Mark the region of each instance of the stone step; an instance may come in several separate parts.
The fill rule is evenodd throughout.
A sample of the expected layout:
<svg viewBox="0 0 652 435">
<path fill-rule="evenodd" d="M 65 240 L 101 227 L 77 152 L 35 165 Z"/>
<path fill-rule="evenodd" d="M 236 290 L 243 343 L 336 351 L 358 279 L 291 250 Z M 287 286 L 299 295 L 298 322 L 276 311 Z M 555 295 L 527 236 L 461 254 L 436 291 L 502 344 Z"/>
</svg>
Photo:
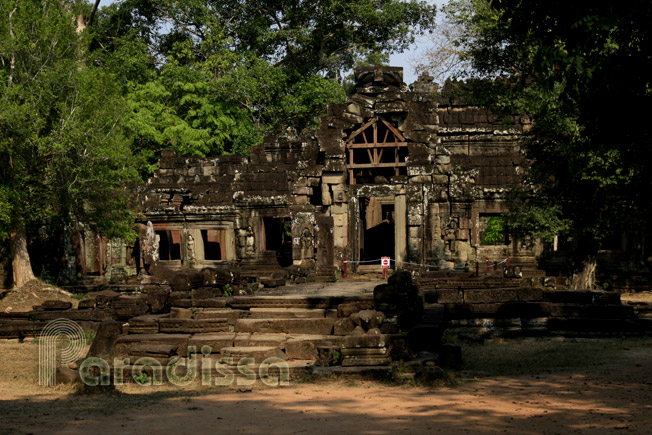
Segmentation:
<svg viewBox="0 0 652 435">
<path fill-rule="evenodd" d="M 128 334 L 155 334 L 159 332 L 159 323 L 160 319 L 169 317 L 169 314 L 157 315 L 153 315 L 144 315 L 135 317 L 129 320 L 128 325 Z"/>
<path fill-rule="evenodd" d="M 115 341 L 113 349 L 113 356 L 120 358 L 125 358 L 129 356 L 131 347 L 138 344 L 141 345 L 154 345 L 165 344 L 174 345 L 176 348 L 176 355 L 186 356 L 188 343 L 191 335 L 187 334 L 169 334 L 159 333 L 157 334 L 136 334 L 122 335 Z"/>
<path fill-rule="evenodd" d="M 252 359 L 256 364 L 260 364 L 270 358 L 279 359 L 284 361 L 288 359 L 285 353 L 277 347 L 271 346 L 241 346 L 237 347 L 225 347 L 220 350 L 220 357 L 222 362 L 228 362 L 229 365 L 239 365 L 239 361 L 246 359 Z"/>
<path fill-rule="evenodd" d="M 230 307 L 243 309 L 250 308 L 308 308 L 317 309 L 336 308 L 339 304 L 359 301 L 369 303 L 373 303 L 373 295 L 349 296 L 314 296 L 237 296 L 232 298 L 227 302 Z"/>
<path fill-rule="evenodd" d="M 268 333 L 287 333 L 308 334 L 331 335 L 335 318 L 291 318 L 287 319 L 281 318 L 276 319 L 240 319 L 236 321 L 235 328 L 235 332 Z"/>
<path fill-rule="evenodd" d="M 159 330 L 163 333 L 197 333 L 220 332 L 229 332 L 229 327 L 226 318 L 216 319 L 171 319 L 168 318 L 159 320 Z"/>
<path fill-rule="evenodd" d="M 226 332 L 224 333 L 198 333 L 189 338 L 188 343 L 188 347 L 194 347 L 196 352 L 203 353 L 220 353 L 221 349 L 227 347 L 233 347 L 236 335 L 234 332 Z"/>
<path fill-rule="evenodd" d="M 219 363 L 217 356 L 210 356 L 211 362 L 205 366 L 211 370 L 202 370 L 202 356 L 197 359 L 195 370 L 185 379 L 188 360 L 172 358 L 168 363 L 177 364 L 177 368 L 169 372 L 177 374 L 177 379 L 171 381 L 168 377 L 168 369 L 167 364 L 163 364 L 159 367 L 141 366 L 135 370 L 133 364 L 122 367 L 123 383 L 136 383 L 135 377 L 147 384 L 151 383 L 154 379 L 160 379 L 161 383 L 174 383 L 178 385 L 187 385 L 186 381 L 203 385 L 213 385 L 242 387 L 246 388 L 257 382 L 261 382 L 269 386 L 278 386 L 287 385 L 292 381 L 302 380 L 311 376 L 315 360 L 280 361 L 274 364 L 262 364 L 258 363 L 235 365 L 227 365 Z M 145 376 L 133 376 L 138 372 L 147 374 Z M 153 373 L 157 370 L 157 376 Z"/>
<path fill-rule="evenodd" d="M 34 337 L 38 335 L 46 324 L 45 322 L 33 322 L 29 320 L 24 320 L 20 319 L 16 320 L 8 319 L 0 319 L 0 338 L 9 339 L 27 337 Z"/>
<path fill-rule="evenodd" d="M 255 307 L 250 309 L 244 317 L 251 319 L 261 319 L 284 318 L 314 318 L 337 317 L 337 310 L 331 309 L 295 308 L 261 308 Z"/>
<path fill-rule="evenodd" d="M 136 343 L 129 348 L 129 357 L 131 362 L 135 363 L 142 358 L 153 358 L 163 365 L 167 365 L 171 357 L 176 356 L 178 345 L 167 343 Z"/>
<path fill-rule="evenodd" d="M 226 308 L 223 309 L 205 308 L 198 309 L 194 318 L 197 319 L 203 320 L 222 319 L 226 318 L 228 325 L 234 325 L 238 319 L 242 317 L 247 316 L 246 312 L 242 310 L 237 310 Z"/>
</svg>

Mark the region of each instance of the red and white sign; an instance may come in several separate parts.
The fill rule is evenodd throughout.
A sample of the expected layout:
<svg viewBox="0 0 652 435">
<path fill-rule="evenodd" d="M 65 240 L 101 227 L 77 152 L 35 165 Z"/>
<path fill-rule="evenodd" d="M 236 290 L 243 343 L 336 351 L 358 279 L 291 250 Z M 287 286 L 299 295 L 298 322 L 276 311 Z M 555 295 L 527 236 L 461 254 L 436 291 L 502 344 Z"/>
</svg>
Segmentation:
<svg viewBox="0 0 652 435">
<path fill-rule="evenodd" d="M 384 269 L 388 269 L 390 266 L 390 257 L 381 257 L 381 267 Z"/>
</svg>

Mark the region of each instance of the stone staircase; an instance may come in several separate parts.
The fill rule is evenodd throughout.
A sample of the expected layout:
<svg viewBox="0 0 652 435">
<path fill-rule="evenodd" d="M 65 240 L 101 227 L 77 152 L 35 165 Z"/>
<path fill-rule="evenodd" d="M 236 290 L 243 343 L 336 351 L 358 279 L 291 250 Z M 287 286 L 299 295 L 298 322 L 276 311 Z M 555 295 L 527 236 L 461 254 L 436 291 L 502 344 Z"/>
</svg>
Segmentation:
<svg viewBox="0 0 652 435">
<path fill-rule="evenodd" d="M 343 326 L 352 314 L 360 313 L 373 308 L 373 295 L 354 296 L 239 296 L 227 298 L 212 298 L 201 300 L 177 300 L 169 313 L 156 315 L 148 314 L 130 319 L 125 333 L 115 341 L 113 356 L 126 363 L 125 373 L 131 373 L 137 365 L 153 376 L 153 370 L 142 357 L 152 358 L 164 367 L 175 360 L 185 367 L 194 354 L 202 361 L 210 360 L 210 371 L 215 381 L 224 382 L 221 371 L 234 374 L 234 379 L 249 379 L 254 375 L 262 379 L 270 364 L 278 374 L 287 367 L 290 380 L 309 376 L 316 365 L 327 367 L 333 363 L 339 363 L 343 366 L 385 366 L 386 371 L 390 371 L 392 342 L 405 341 L 405 334 L 386 334 L 379 330 L 376 335 L 350 335 L 351 330 Z"/>
</svg>

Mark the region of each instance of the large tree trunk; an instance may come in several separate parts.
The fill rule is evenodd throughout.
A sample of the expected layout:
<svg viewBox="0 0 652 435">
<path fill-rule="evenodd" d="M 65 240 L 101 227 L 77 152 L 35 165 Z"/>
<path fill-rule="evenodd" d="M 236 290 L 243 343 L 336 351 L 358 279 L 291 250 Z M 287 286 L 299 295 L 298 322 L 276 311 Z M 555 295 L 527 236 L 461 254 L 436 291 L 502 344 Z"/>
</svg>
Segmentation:
<svg viewBox="0 0 652 435">
<path fill-rule="evenodd" d="M 12 257 L 13 279 L 15 288 L 20 287 L 30 280 L 35 279 L 32 268 L 27 248 L 26 232 L 24 226 L 20 225 L 11 235 L 11 253 Z"/>
<path fill-rule="evenodd" d="M 595 275 L 597 264 L 597 259 L 595 255 L 590 255 L 581 261 L 581 268 L 578 273 L 574 276 L 572 286 L 574 290 L 580 290 L 593 289 L 595 285 Z"/>
</svg>

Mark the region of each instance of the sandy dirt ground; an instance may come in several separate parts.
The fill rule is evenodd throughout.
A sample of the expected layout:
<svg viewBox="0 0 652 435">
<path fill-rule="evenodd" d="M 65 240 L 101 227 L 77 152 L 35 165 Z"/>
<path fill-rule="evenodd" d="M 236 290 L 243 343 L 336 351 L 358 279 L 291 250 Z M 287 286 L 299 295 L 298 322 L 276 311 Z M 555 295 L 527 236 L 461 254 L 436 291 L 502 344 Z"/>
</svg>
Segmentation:
<svg viewBox="0 0 652 435">
<path fill-rule="evenodd" d="M 262 434 L 361 433 L 367 434 L 484 433 L 564 434 L 571 433 L 652 433 L 652 338 L 566 342 L 550 340 L 544 343 L 525 341 L 464 347 L 465 371 L 449 373 L 449 379 L 437 388 L 358 380 L 319 380 L 308 383 L 293 382 L 286 387 L 193 387 L 177 388 L 128 385 L 111 394 L 79 394 L 72 386 L 42 387 L 38 386 L 38 346 L 34 343 L 0 342 L 0 434 L 161 434 L 199 434 L 220 432 Z M 77 301 L 54 289 L 48 290 L 36 285 L 19 295 L 10 295 L 1 301 L 0 309 L 26 310 L 45 299 L 53 298 Z M 323 285 L 312 284 L 285 288 L 286 294 L 329 294 L 336 290 Z M 369 293 L 378 282 L 373 279 L 347 283 L 347 294 Z M 633 298 L 649 301 L 650 293 Z"/>
<path fill-rule="evenodd" d="M 555 434 L 578 433 L 652 433 L 652 339 L 638 339 L 633 342 L 623 342 L 607 363 L 591 364 L 588 354 L 585 366 L 557 372 L 458 380 L 455 386 L 428 388 L 360 380 L 333 380 L 291 384 L 285 387 L 197 387 L 180 391 L 168 387 L 126 386 L 121 393 L 84 395 L 73 393 L 71 387 L 64 386 L 45 388 L 35 385 L 34 362 L 28 361 L 13 372 L 5 367 L 0 375 L 0 433 L 37 434 L 43 433 L 66 434 L 197 434 L 218 432 L 264 434 L 359 433 L 371 434 L 474 433 L 536 433 Z M 20 357 L 25 359 L 25 345 L 34 354 L 35 344 L 2 344 L 0 348 L 3 359 Z"/>
</svg>

